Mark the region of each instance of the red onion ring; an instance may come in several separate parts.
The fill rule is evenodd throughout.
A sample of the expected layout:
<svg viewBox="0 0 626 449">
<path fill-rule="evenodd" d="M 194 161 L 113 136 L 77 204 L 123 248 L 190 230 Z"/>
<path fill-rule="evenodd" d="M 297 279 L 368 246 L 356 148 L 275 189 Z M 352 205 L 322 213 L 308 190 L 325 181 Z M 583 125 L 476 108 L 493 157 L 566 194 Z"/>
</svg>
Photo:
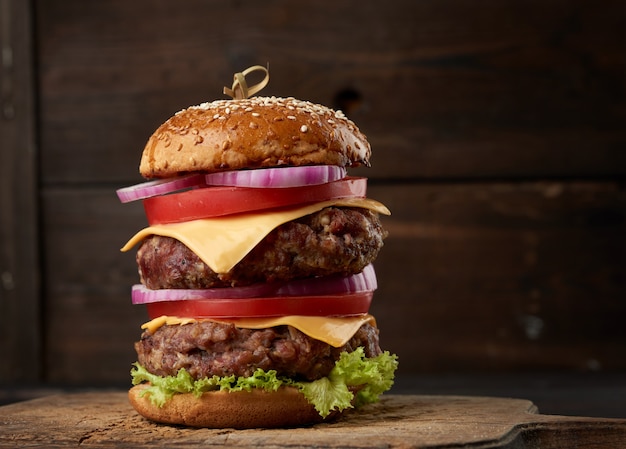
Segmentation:
<svg viewBox="0 0 626 449">
<path fill-rule="evenodd" d="M 127 203 L 133 201 L 173 192 L 188 188 L 196 187 L 204 185 L 204 176 L 199 174 L 195 174 L 178 177 L 154 180 L 119 189 L 115 192 L 122 203 Z"/>
<path fill-rule="evenodd" d="M 280 167 L 268 168 L 263 168 L 247 170 L 236 170 L 212 173 L 206 175 L 205 179 L 206 185 L 217 185 L 241 187 L 270 188 L 280 188 L 293 187 L 322 184 L 342 179 L 346 176 L 346 169 L 343 167 L 328 165 L 318 165 L 316 166 Z"/>
<path fill-rule="evenodd" d="M 132 287 L 131 295 L 133 304 L 145 304 L 157 302 L 191 300 L 224 299 L 258 298 L 267 297 L 309 296 L 354 293 L 366 291 L 373 291 L 377 289 L 377 282 L 374 267 L 370 264 L 360 273 L 346 277 L 340 276 L 331 276 L 291 281 L 284 284 L 258 284 L 242 287 L 231 287 L 208 289 L 166 289 L 152 290 L 141 284 L 137 284 Z"/>
</svg>

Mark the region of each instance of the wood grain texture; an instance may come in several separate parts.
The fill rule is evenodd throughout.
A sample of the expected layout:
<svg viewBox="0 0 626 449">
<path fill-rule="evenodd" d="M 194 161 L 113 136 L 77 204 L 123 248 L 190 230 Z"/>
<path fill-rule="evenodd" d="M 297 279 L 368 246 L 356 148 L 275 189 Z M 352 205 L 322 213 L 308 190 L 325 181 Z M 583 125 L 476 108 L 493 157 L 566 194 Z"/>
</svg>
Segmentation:
<svg viewBox="0 0 626 449">
<path fill-rule="evenodd" d="M 0 47 L 2 51 L 0 70 L 0 361 L 0 381 L 10 382 L 21 381 L 37 381 L 41 376 L 41 343 L 40 313 L 41 309 L 38 228 L 38 173 L 35 131 L 36 121 L 33 66 L 31 12 L 28 2 L 17 2 L 3 1 L 0 5 Z"/>
<path fill-rule="evenodd" d="M 133 254 L 120 254 L 117 249 L 146 222 L 139 204 L 119 204 L 113 190 L 139 181 L 138 158 L 148 137 L 158 125 L 182 107 L 219 97 L 235 72 L 253 64 L 270 64 L 271 83 L 264 93 L 302 98 L 341 108 L 363 129 L 373 145 L 372 168 L 353 172 L 370 178 L 370 196 L 386 203 L 394 214 L 384 221 L 391 233 L 376 265 L 380 286 L 371 311 L 378 317 L 382 346 L 400 355 L 400 375 L 473 372 L 626 370 L 626 333 L 620 321 L 626 311 L 626 201 L 625 52 L 623 2 L 489 0 L 478 6 L 456 0 L 430 1 L 392 0 L 384 4 L 346 1 L 328 3 L 273 0 L 264 2 L 172 1 L 129 1 L 34 0 L 34 29 L 20 28 L 24 44 L 35 38 L 36 57 L 19 70 L 36 69 L 36 117 L 17 115 L 14 122 L 2 122 L 2 261 L 19 264 L 21 293 L 2 291 L 1 347 L 0 381 L 30 379 L 66 385 L 127 385 L 133 348 L 146 312 L 130 305 L 130 286 L 138 280 Z M 17 129 L 39 145 L 39 157 L 23 161 Z M 28 328 L 24 324 L 42 313 L 43 322 Z M 5 342 L 20 342 L 35 352 L 25 351 Z M 37 286 L 39 269 L 44 277 L 40 297 Z M 28 366 L 43 367 L 35 375 Z M 28 180 L 26 189 L 17 180 Z"/>
<path fill-rule="evenodd" d="M 90 6 L 79 0 L 37 1 L 41 95 L 42 174 L 44 183 L 137 180 L 138 156 L 151 132 L 173 113 L 188 105 L 223 97 L 222 87 L 231 83 L 233 73 L 255 64 L 271 64 L 271 82 L 263 94 L 296 97 L 343 108 L 370 138 L 374 148 L 372 178 L 442 178 L 581 176 L 624 175 L 626 164 L 624 50 L 623 32 L 625 21 L 622 2 L 549 2 L 512 0 L 481 2 L 480 6 L 452 0 L 420 2 L 393 0 L 384 4 L 343 1 L 326 4 L 277 0 L 255 3 L 188 1 L 184 7 L 168 1 L 101 2 Z"/>
<path fill-rule="evenodd" d="M 47 300 L 45 337 L 46 371 L 48 380 L 54 383 L 91 385 L 128 382 L 131 364 L 137 359 L 132 345 L 139 337 L 141 331 L 139 327 L 148 317 L 142 307 L 133 307 L 130 300 L 130 286 L 139 281 L 134 253 L 122 254 L 119 249 L 133 233 L 146 225 L 141 203 L 121 205 L 113 190 L 105 189 L 49 189 L 44 195 L 42 204 L 45 218 L 43 224 L 49 233 L 43 251 L 54 256 L 47 257 L 44 269 L 47 274 L 44 284 Z"/>
<path fill-rule="evenodd" d="M 400 448 L 443 448 L 455 447 L 478 448 L 553 448 L 572 447 L 585 448 L 600 447 L 608 449 L 621 447 L 626 436 L 626 420 L 540 415 L 531 402 L 518 399 L 451 396 L 383 396 L 380 402 L 348 414 L 336 422 L 295 429 L 254 429 L 237 431 L 232 429 L 193 429 L 155 424 L 137 415 L 128 403 L 125 392 L 61 395 L 0 407 L 0 446 L 8 448 L 41 444 L 51 448 L 77 446 L 154 448 L 180 446 L 191 447 L 222 446 L 280 448 L 293 447 Z"/>
<path fill-rule="evenodd" d="M 383 222 L 391 233 L 376 263 L 379 285 L 371 307 L 381 330 L 381 346 L 400 355 L 400 374 L 465 370 L 615 370 L 624 369 L 623 350 L 626 340 L 621 318 L 626 314 L 625 291 L 626 242 L 622 237 L 626 206 L 626 193 L 615 183 L 560 183 L 496 184 L 447 184 L 370 185 L 369 196 L 387 204 L 394 213 Z M 51 189 L 44 196 L 45 227 L 49 232 L 45 250 L 50 256 L 45 267 L 49 317 L 46 338 L 49 360 L 46 369 L 52 382 L 128 382 L 128 365 L 133 361 L 132 344 L 140 335 L 139 326 L 146 317 L 141 307 L 130 305 L 130 285 L 138 281 L 133 251 L 119 254 L 119 247 L 146 222 L 140 205 L 121 205 L 110 190 Z"/>
<path fill-rule="evenodd" d="M 626 209 L 626 193 L 619 184 L 611 183 L 490 183 L 486 184 L 372 186 L 368 195 L 382 201 L 393 211 L 383 222 L 391 233 L 376 263 L 379 285 L 372 307 L 381 328 L 381 343 L 401 356 L 401 369 L 410 372 L 472 370 L 524 370 L 536 368 L 581 370 L 620 369 L 626 334 L 620 320 L 626 311 L 623 299 L 626 286 L 626 241 L 622 238 Z"/>
</svg>

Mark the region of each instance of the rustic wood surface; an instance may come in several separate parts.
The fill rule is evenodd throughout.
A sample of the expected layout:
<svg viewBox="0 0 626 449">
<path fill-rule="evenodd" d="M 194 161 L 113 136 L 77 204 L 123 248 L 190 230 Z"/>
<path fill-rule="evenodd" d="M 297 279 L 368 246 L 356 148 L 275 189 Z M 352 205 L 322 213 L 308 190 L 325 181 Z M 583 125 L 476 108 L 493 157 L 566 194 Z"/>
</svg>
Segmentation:
<svg viewBox="0 0 626 449">
<path fill-rule="evenodd" d="M 296 429 L 235 430 L 231 429 L 193 429 L 155 424 L 137 415 L 128 403 L 125 391 L 58 395 L 0 407 L 0 447 L 71 447 L 75 446 L 152 448 L 181 446 L 188 447 L 262 447 L 266 448 L 307 447 L 340 447 L 433 448 L 456 447 L 479 448 L 561 448 L 566 447 L 620 449 L 626 439 L 626 420 L 541 415 L 530 401 L 519 399 L 459 396 L 434 396 L 386 395 L 378 403 L 348 414 L 337 422 Z"/>
</svg>

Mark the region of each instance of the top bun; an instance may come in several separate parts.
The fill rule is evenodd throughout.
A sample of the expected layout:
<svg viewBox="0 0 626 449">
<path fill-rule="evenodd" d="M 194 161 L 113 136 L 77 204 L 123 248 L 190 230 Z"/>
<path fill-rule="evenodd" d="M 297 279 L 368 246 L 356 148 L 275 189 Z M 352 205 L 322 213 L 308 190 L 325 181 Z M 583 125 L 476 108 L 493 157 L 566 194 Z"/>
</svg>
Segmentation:
<svg viewBox="0 0 626 449">
<path fill-rule="evenodd" d="M 244 99 L 221 100 L 190 107 L 179 112 L 162 124 L 148 140 L 141 159 L 140 174 L 147 178 L 165 178 L 192 172 L 214 172 L 218 171 L 282 166 L 321 165 L 356 166 L 369 164 L 371 149 L 364 134 L 340 111 L 335 111 L 324 106 L 292 98 L 252 97 Z"/>
</svg>

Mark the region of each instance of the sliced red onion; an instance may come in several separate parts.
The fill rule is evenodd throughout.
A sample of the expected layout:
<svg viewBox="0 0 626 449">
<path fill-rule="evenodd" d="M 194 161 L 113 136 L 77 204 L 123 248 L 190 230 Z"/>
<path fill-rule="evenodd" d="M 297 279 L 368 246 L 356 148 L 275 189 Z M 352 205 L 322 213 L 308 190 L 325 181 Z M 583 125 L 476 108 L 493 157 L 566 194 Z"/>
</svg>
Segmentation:
<svg viewBox="0 0 626 449">
<path fill-rule="evenodd" d="M 361 273 L 345 277 L 335 276 L 331 276 L 319 278 L 312 278 L 292 281 L 281 286 L 276 292 L 276 296 L 291 296 L 322 295 L 348 293 L 355 293 L 365 291 L 373 291 L 377 289 L 377 280 L 373 265 L 369 264 Z"/>
<path fill-rule="evenodd" d="M 292 281 L 284 284 L 257 284 L 250 286 L 207 289 L 162 289 L 156 290 L 150 289 L 141 284 L 137 284 L 132 287 L 131 295 L 133 304 L 142 304 L 169 301 L 219 299 L 258 298 L 264 297 L 299 296 L 308 296 L 353 293 L 377 290 L 376 274 L 371 263 L 360 273 L 346 277 L 338 276 L 332 276 Z"/>
<path fill-rule="evenodd" d="M 116 192 L 121 202 L 125 203 L 150 197 L 169 193 L 188 188 L 204 185 L 204 176 L 199 174 L 194 174 L 173 178 L 168 178 L 150 181 L 119 189 Z"/>
<path fill-rule="evenodd" d="M 208 289 L 160 289 L 156 290 L 150 289 L 141 284 L 132 285 L 131 295 L 133 304 L 142 304 L 155 302 L 187 300 L 214 299 L 232 299 L 262 297 L 272 295 L 277 288 L 271 284 L 256 284 L 252 286 Z"/>
<path fill-rule="evenodd" d="M 205 180 L 206 184 L 211 185 L 217 185 L 243 187 L 268 188 L 283 188 L 322 184 L 342 179 L 346 176 L 346 169 L 343 167 L 328 165 L 312 166 L 282 167 L 243 170 L 237 170 L 213 173 L 206 175 Z"/>
</svg>

